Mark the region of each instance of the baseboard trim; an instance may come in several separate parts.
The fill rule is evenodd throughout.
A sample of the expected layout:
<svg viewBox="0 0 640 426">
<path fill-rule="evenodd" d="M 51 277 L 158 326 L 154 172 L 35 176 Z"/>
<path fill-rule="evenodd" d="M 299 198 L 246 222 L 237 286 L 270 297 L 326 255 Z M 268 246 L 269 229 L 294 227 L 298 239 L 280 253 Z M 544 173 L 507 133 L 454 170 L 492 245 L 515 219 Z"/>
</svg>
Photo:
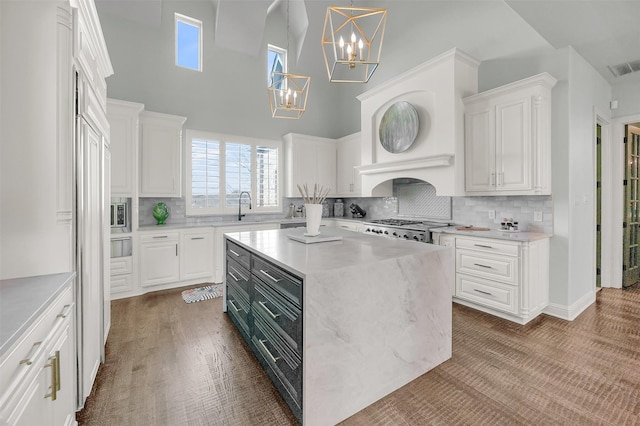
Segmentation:
<svg viewBox="0 0 640 426">
<path fill-rule="evenodd" d="M 594 291 L 590 291 L 575 302 L 569 306 L 551 303 L 543 310 L 545 314 L 570 321 L 572 321 L 576 318 L 589 306 L 596 301 L 596 294 Z"/>
</svg>

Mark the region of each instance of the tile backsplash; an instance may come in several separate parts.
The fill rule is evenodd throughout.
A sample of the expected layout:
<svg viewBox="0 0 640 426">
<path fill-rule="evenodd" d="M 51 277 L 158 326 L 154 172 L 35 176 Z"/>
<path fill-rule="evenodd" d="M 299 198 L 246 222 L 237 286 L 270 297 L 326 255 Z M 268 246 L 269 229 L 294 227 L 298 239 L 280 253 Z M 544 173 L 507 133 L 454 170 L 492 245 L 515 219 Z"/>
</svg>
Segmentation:
<svg viewBox="0 0 640 426">
<path fill-rule="evenodd" d="M 553 202 L 551 196 L 476 196 L 472 197 L 451 197 L 451 217 L 450 222 L 462 225 L 472 225 L 482 227 L 499 228 L 502 218 L 512 218 L 519 222 L 520 229 L 539 232 L 553 233 Z M 414 190 L 409 197 L 406 191 L 396 189 L 397 197 L 342 198 L 344 205 L 344 217 L 351 217 L 349 205 L 356 202 L 366 213 L 366 219 L 375 219 L 395 217 L 399 215 L 433 219 L 435 217 L 425 197 L 435 196 L 431 190 L 417 197 Z M 139 226 L 156 225 L 152 213 L 153 207 L 159 202 L 166 202 L 171 215 L 166 223 L 181 224 L 203 224 L 235 219 L 235 215 L 199 216 L 185 216 L 185 200 L 181 198 L 139 198 Z M 289 204 L 300 206 L 304 203 L 301 198 L 284 198 L 282 213 L 264 214 L 254 218 L 281 218 L 286 216 Z M 542 212 L 542 222 L 534 222 L 534 212 Z M 489 219 L 489 212 L 495 212 L 495 219 Z M 437 197 L 440 205 L 446 197 Z M 331 205 L 337 199 L 327 199 Z M 436 218 L 441 221 L 448 219 Z"/>
</svg>

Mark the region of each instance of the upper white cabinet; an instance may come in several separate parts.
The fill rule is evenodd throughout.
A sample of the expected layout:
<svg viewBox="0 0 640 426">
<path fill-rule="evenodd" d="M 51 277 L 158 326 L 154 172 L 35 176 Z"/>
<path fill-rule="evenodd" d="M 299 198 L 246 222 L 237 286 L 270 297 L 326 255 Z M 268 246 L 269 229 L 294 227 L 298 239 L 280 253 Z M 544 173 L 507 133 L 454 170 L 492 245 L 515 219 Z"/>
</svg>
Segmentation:
<svg viewBox="0 0 640 426">
<path fill-rule="evenodd" d="M 323 138 L 299 134 L 291 133 L 284 135 L 285 165 L 285 197 L 300 197 L 297 185 L 303 186 L 306 182 L 312 193 L 314 184 L 331 189 L 329 195 L 333 197 L 336 193 L 336 157 L 337 145 L 334 139 Z"/>
<path fill-rule="evenodd" d="M 144 108 L 143 104 L 111 99 L 107 99 L 107 116 L 110 126 L 111 152 L 111 195 L 115 197 L 134 197 L 134 191 L 137 180 L 136 165 L 139 130 L 139 115 Z"/>
<path fill-rule="evenodd" d="M 465 186 L 467 195 L 547 195 L 551 193 L 550 123 L 551 119 L 551 90 L 557 80 L 545 72 L 535 76 L 465 98 Z"/>
<path fill-rule="evenodd" d="M 181 169 L 182 147 L 182 127 L 187 118 L 173 115 L 144 111 L 140 115 L 141 134 L 140 149 L 140 197 L 181 197 Z"/>
<path fill-rule="evenodd" d="M 361 192 L 360 176 L 355 167 L 361 165 L 361 141 L 360 132 L 338 139 L 337 144 L 337 188 L 336 195 L 347 197 L 359 197 Z"/>
</svg>

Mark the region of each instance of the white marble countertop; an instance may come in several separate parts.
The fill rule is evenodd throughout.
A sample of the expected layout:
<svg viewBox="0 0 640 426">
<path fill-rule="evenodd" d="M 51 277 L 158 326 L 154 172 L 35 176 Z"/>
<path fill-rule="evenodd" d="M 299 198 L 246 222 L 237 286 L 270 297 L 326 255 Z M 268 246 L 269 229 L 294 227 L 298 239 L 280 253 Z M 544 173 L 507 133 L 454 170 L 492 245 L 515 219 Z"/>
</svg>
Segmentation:
<svg viewBox="0 0 640 426">
<path fill-rule="evenodd" d="M 306 244 L 289 239 L 286 234 L 300 234 L 304 233 L 304 228 L 299 228 L 263 231 L 247 231 L 227 233 L 225 235 L 248 248 L 258 251 L 271 259 L 275 263 L 291 272 L 304 278 L 306 274 L 316 272 L 323 272 L 329 269 L 335 270 L 356 265 L 369 264 L 375 264 L 383 260 L 415 255 L 420 252 L 428 253 L 440 250 L 444 247 L 417 242 L 388 238 L 350 231 L 345 229 L 328 227 L 321 229 L 321 236 L 342 236 L 341 240 L 335 241 Z"/>
<path fill-rule="evenodd" d="M 459 230 L 455 229 L 460 226 L 448 226 L 450 227 L 434 228 L 431 229 L 432 232 L 441 232 L 451 234 L 466 236 L 498 239 L 522 242 L 529 242 L 552 237 L 552 235 L 538 232 L 527 232 L 523 231 L 515 232 L 508 232 L 497 229 L 492 229 L 488 231 L 479 231 Z"/>
<path fill-rule="evenodd" d="M 291 223 L 299 223 L 303 224 L 307 221 L 305 217 L 284 218 L 273 218 L 257 220 L 245 217 L 242 221 L 234 220 L 226 220 L 214 222 L 196 223 L 168 223 L 164 225 L 149 225 L 141 226 L 136 229 L 139 231 L 151 231 L 174 230 L 198 228 L 235 226 L 263 224 L 270 223 L 284 224 Z M 348 217 L 325 217 L 321 220 L 333 220 L 331 219 L 359 222 L 365 221 L 365 219 L 356 219 Z M 119 234 L 114 234 L 111 236 L 115 236 Z"/>
<path fill-rule="evenodd" d="M 31 325 L 38 317 L 66 287 L 75 276 L 75 272 L 10 279 L 0 280 L 0 358 Z"/>
</svg>

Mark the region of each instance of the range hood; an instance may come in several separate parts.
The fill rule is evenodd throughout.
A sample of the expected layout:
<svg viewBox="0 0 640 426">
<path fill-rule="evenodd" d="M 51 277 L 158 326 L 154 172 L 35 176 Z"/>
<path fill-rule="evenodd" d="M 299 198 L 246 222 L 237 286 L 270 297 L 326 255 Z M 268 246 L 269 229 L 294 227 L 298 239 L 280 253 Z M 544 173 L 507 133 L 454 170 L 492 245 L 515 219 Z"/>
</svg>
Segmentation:
<svg viewBox="0 0 640 426">
<path fill-rule="evenodd" d="M 480 62 L 457 49 L 452 49 L 358 96 L 361 103 L 361 134 L 362 142 L 361 165 L 356 168 L 362 180 L 362 196 L 390 195 L 394 179 L 411 178 L 431 183 L 437 190 L 438 195 L 464 195 L 464 105 L 462 99 L 477 93 L 477 70 Z M 395 153 L 387 151 L 380 142 L 379 129 L 383 116 L 389 107 L 398 102 L 408 102 L 415 108 L 419 119 L 419 128 L 415 140 L 406 151 Z"/>
</svg>

